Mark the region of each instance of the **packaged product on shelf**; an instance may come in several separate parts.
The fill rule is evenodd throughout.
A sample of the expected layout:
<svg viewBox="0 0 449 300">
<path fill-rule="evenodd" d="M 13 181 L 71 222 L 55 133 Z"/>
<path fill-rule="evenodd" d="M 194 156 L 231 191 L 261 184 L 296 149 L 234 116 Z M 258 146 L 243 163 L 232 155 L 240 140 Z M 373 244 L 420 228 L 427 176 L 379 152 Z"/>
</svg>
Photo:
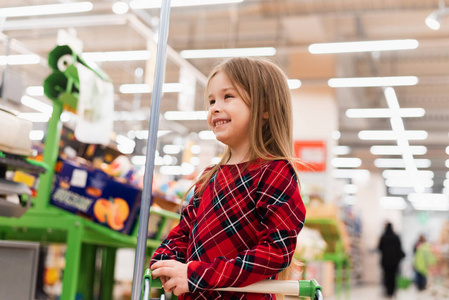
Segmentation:
<svg viewBox="0 0 449 300">
<path fill-rule="evenodd" d="M 141 191 L 140 189 L 125 183 L 117 181 L 101 170 L 93 168 L 91 166 L 78 163 L 72 161 L 64 160 L 60 170 L 57 174 L 50 201 L 51 204 L 73 213 L 87 218 L 95 222 L 119 232 L 130 234 L 133 229 L 138 217 L 140 207 Z"/>
</svg>

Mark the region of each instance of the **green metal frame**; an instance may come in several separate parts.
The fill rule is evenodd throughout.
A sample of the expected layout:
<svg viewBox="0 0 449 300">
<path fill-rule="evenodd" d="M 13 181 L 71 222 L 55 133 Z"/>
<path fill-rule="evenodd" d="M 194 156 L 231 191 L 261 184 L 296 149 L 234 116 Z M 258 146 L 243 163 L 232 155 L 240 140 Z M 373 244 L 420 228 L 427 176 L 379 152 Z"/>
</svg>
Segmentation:
<svg viewBox="0 0 449 300">
<path fill-rule="evenodd" d="M 337 220 L 332 218 L 306 218 L 305 225 L 310 228 L 319 230 L 324 239 L 328 245 L 332 245 L 332 247 L 326 250 L 321 260 L 326 261 L 332 261 L 335 265 L 335 291 L 336 297 L 341 299 L 343 290 L 346 295 L 345 299 L 349 299 L 351 285 L 351 263 L 348 255 L 344 249 L 340 231 L 338 225 Z"/>
<path fill-rule="evenodd" d="M 61 90 L 58 97 L 52 96 L 53 104 L 53 112 L 48 124 L 42 164 L 48 171 L 39 176 L 38 192 L 37 197 L 32 200 L 32 207 L 23 215 L 19 218 L 0 217 L 0 239 L 7 240 L 19 240 L 38 241 L 44 243 L 65 243 L 67 247 L 65 255 L 65 266 L 60 300 L 74 300 L 77 293 L 83 294 L 83 300 L 94 300 L 93 290 L 96 250 L 102 248 L 102 265 L 100 283 L 100 297 L 94 299 L 107 300 L 112 299 L 112 292 L 114 281 L 115 254 L 118 248 L 135 248 L 137 243 L 137 223 L 131 235 L 127 235 L 117 232 L 79 216 L 73 214 L 53 206 L 49 203 L 54 175 L 54 167 L 57 161 L 62 125 L 60 118 L 64 105 L 68 105 L 75 110 L 76 105 L 70 92 L 77 79 L 72 76 L 67 76 L 68 80 L 66 90 Z M 149 212 L 163 217 L 161 224 L 166 224 L 167 220 L 179 220 L 179 214 L 152 207 Z M 160 226 L 157 231 L 156 238 L 147 240 L 147 253 L 151 252 L 160 245 L 162 233 L 164 228 Z M 54 49 L 66 54 L 69 50 L 68 46 L 59 46 Z M 66 71 L 74 73 L 69 66 Z M 99 70 L 93 70 L 100 76 Z M 76 55 L 72 53 L 76 59 Z"/>
</svg>

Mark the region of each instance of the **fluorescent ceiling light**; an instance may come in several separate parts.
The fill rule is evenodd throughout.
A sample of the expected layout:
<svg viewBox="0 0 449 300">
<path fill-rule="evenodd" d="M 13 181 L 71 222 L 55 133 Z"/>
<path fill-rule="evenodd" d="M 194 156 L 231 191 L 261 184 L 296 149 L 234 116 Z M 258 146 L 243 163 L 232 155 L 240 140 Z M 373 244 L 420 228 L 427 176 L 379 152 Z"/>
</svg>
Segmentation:
<svg viewBox="0 0 449 300">
<path fill-rule="evenodd" d="M 370 152 L 374 155 L 401 155 L 404 153 L 403 152 L 399 146 L 383 146 L 375 145 L 370 148 Z M 427 147 L 423 146 L 409 146 L 409 149 L 412 155 L 423 155 L 427 153 Z"/>
<path fill-rule="evenodd" d="M 346 112 L 346 116 L 349 118 L 390 118 L 394 116 L 405 117 L 421 117 L 425 115 L 425 110 L 422 108 L 399 108 L 398 110 L 394 110 L 387 108 L 375 108 L 371 109 L 348 109 Z"/>
<path fill-rule="evenodd" d="M 50 114 L 42 113 L 20 113 L 18 116 L 18 117 L 31 121 L 35 123 L 45 123 L 49 121 L 51 115 Z"/>
<path fill-rule="evenodd" d="M 386 209 L 395 209 L 404 210 L 407 206 L 406 202 L 405 202 L 404 198 L 400 197 L 383 197 L 379 199 L 379 200 L 381 208 Z"/>
<path fill-rule="evenodd" d="M 358 192 L 358 186 L 354 184 L 347 184 L 343 186 L 343 189 L 346 194 L 354 194 Z"/>
<path fill-rule="evenodd" d="M 297 79 L 291 79 L 287 80 L 287 82 L 290 90 L 291 89 L 299 89 L 297 88 L 301 87 L 301 81 Z"/>
<path fill-rule="evenodd" d="M 199 165 L 200 163 L 200 159 L 197 157 L 191 157 L 189 161 L 190 163 L 191 164 L 195 166 Z"/>
<path fill-rule="evenodd" d="M 51 114 L 53 110 L 52 106 L 49 105 L 33 98 L 25 95 L 26 96 L 22 96 L 21 101 L 22 104 L 26 106 L 34 109 L 38 111 L 46 114 L 51 115 Z"/>
<path fill-rule="evenodd" d="M 364 177 L 365 178 L 369 178 L 370 174 L 371 173 L 367 170 L 363 169 L 336 169 L 332 171 L 332 176 L 335 178 L 352 178 L 352 179 L 356 178 L 360 178 Z"/>
<path fill-rule="evenodd" d="M 152 88 L 150 85 L 146 84 L 123 84 L 119 86 L 119 91 L 124 94 L 143 93 L 150 93 L 152 92 Z M 162 92 L 168 93 L 171 92 L 180 92 L 184 90 L 184 85 L 180 83 L 164 83 L 162 88 Z"/>
<path fill-rule="evenodd" d="M 3 31 L 33 30 L 54 28 L 79 27 L 107 26 L 118 25 L 123 25 L 128 23 L 128 19 L 122 15 L 109 14 L 107 15 L 90 15 L 70 16 L 46 18 L 36 18 L 12 20 L 5 22 L 3 26 Z"/>
<path fill-rule="evenodd" d="M 449 179 L 446 178 L 443 182 L 443 186 L 447 188 L 449 187 Z"/>
<path fill-rule="evenodd" d="M 343 200 L 346 205 L 352 205 L 356 204 L 357 200 L 358 199 L 354 196 L 345 196 Z"/>
<path fill-rule="evenodd" d="M 112 9 L 115 14 L 124 14 L 128 12 L 129 11 L 129 7 L 128 3 L 127 3 L 123 1 L 118 1 L 113 4 Z"/>
<path fill-rule="evenodd" d="M 148 137 L 149 131 L 147 130 L 132 130 L 127 133 L 128 138 L 132 139 L 137 138 L 135 139 L 146 140 Z M 157 135 L 157 137 L 160 137 L 165 135 L 171 132 L 171 130 L 158 130 Z"/>
<path fill-rule="evenodd" d="M 201 146 L 199 145 L 192 145 L 190 148 L 191 153 L 194 154 L 199 154 L 201 151 Z"/>
<path fill-rule="evenodd" d="M 382 172 L 382 176 L 386 179 L 391 179 L 404 178 L 411 177 L 409 172 L 405 170 L 385 170 Z M 426 179 L 430 179 L 434 178 L 434 172 L 433 172 L 429 170 L 421 170 L 423 171 L 418 171 L 412 175 L 421 178 Z"/>
<path fill-rule="evenodd" d="M 216 140 L 216 137 L 214 133 L 212 132 L 214 131 L 200 131 L 198 135 L 200 139 L 207 140 Z"/>
<path fill-rule="evenodd" d="M 392 187 L 388 188 L 388 193 L 392 195 L 407 195 L 414 192 L 414 188 L 408 187 Z"/>
<path fill-rule="evenodd" d="M 77 2 L 73 3 L 51 4 L 45 5 L 25 6 L 2 8 L 0 8 L 0 17 L 10 18 L 11 17 L 23 17 L 28 16 L 47 15 L 62 14 L 75 13 L 86 12 L 92 10 L 93 6 L 91 2 Z"/>
<path fill-rule="evenodd" d="M 333 139 L 338 140 L 341 138 L 341 132 L 337 130 L 335 131 L 333 131 L 331 135 Z"/>
<path fill-rule="evenodd" d="M 148 50 L 138 50 L 134 51 L 122 51 L 100 52 L 87 52 L 82 54 L 83 59 L 96 62 L 117 61 L 144 61 L 149 59 L 151 55 Z"/>
<path fill-rule="evenodd" d="M 168 144 L 163 147 L 163 152 L 167 154 L 177 154 L 181 152 L 182 148 L 180 145 L 170 145 Z"/>
<path fill-rule="evenodd" d="M 436 17 L 435 14 L 432 13 L 432 14 L 427 17 L 426 16 L 425 22 L 428 27 L 433 30 L 438 30 L 441 26 L 440 22 L 439 21 Z"/>
<path fill-rule="evenodd" d="M 412 193 L 408 195 L 408 199 L 412 204 L 415 209 L 420 210 L 435 210 L 444 211 L 449 210 L 449 196 L 444 194 L 417 193 Z"/>
<path fill-rule="evenodd" d="M 164 118 L 167 120 L 179 120 L 177 121 L 186 120 L 207 120 L 207 116 L 208 112 L 206 111 L 168 111 L 164 113 Z"/>
<path fill-rule="evenodd" d="M 389 178 L 385 180 L 385 185 L 388 187 L 415 187 L 416 184 L 414 179 L 410 177 L 405 177 L 403 178 Z M 425 188 L 432 187 L 433 187 L 434 183 L 432 179 L 426 179 L 420 178 L 419 181 L 420 186 Z"/>
<path fill-rule="evenodd" d="M 253 56 L 274 56 L 276 53 L 276 49 L 272 47 L 259 47 L 255 48 L 240 48 L 218 49 L 210 49 L 188 50 L 184 50 L 180 52 L 180 56 L 185 59 L 208 58 L 230 57 Z"/>
<path fill-rule="evenodd" d="M 117 149 L 124 154 L 129 154 L 133 153 L 136 145 L 135 141 L 125 136 L 121 135 L 117 135 L 116 138 L 117 145 Z"/>
<path fill-rule="evenodd" d="M 333 158 L 331 163 L 332 165 L 333 166 L 337 168 L 356 168 L 360 166 L 361 166 L 362 162 L 360 158 L 350 158 L 344 157 L 346 158 Z"/>
<path fill-rule="evenodd" d="M 379 168 L 405 168 L 406 165 L 404 160 L 402 159 L 387 159 L 379 158 L 374 160 L 374 165 Z M 429 168 L 431 165 L 431 161 L 428 159 L 414 159 L 413 161 L 415 164 L 417 168 Z"/>
<path fill-rule="evenodd" d="M 0 58 L 0 65 L 22 65 L 35 64 L 39 64 L 40 62 L 40 58 L 38 55 L 34 54 L 24 54 L 22 55 L 7 55 L 9 56 L 1 55 Z"/>
<path fill-rule="evenodd" d="M 166 175 L 188 175 L 192 174 L 195 170 L 195 167 L 192 165 L 188 163 L 182 163 L 181 166 L 161 166 L 160 169 L 160 173 Z"/>
<path fill-rule="evenodd" d="M 208 5 L 224 4 L 237 3 L 243 2 L 243 0 L 171 0 L 171 7 L 193 6 Z M 160 8 L 162 0 L 154 0 L 150 1 L 146 0 L 134 0 L 130 2 L 130 7 L 134 9 L 139 9 Z"/>
<path fill-rule="evenodd" d="M 114 111 L 113 114 L 113 120 L 116 121 L 142 121 L 147 120 L 149 116 L 148 112 L 140 110 L 138 111 Z"/>
<path fill-rule="evenodd" d="M 383 130 L 363 130 L 358 133 L 358 137 L 362 140 L 396 140 L 398 139 L 398 135 L 397 133 L 393 131 Z M 423 140 L 427 139 L 428 135 L 427 131 L 421 130 L 407 130 L 404 132 L 406 140 Z"/>
<path fill-rule="evenodd" d="M 135 146 L 135 141 L 125 136 L 121 135 L 117 135 L 116 138 L 116 142 L 119 144 L 123 144 L 129 146 Z"/>
<path fill-rule="evenodd" d="M 26 93 L 30 96 L 44 96 L 44 91 L 43 86 L 30 86 L 26 88 Z"/>
<path fill-rule="evenodd" d="M 72 112 L 69 112 L 63 111 L 60 116 L 60 120 L 65 123 L 65 122 L 69 122 L 72 118 L 76 118 L 76 114 L 75 116 Z"/>
<path fill-rule="evenodd" d="M 405 39 L 401 40 L 389 40 L 367 41 L 350 42 L 330 43 L 323 43 L 311 44 L 308 48 L 309 52 L 313 54 L 338 53 L 360 52 L 381 51 L 401 50 L 416 49 L 419 44 L 417 40 L 413 39 Z"/>
<path fill-rule="evenodd" d="M 350 153 L 351 152 L 351 148 L 348 146 L 334 146 L 332 149 L 332 153 L 336 155 L 346 155 Z"/>
<path fill-rule="evenodd" d="M 426 17 L 425 22 L 426 24 L 430 29 L 437 30 L 441 27 L 440 20 L 444 17 L 449 14 L 449 8 L 445 8 L 444 6 L 444 2 L 440 2 L 440 4 L 443 3 L 443 5 L 440 5 L 440 8 L 432 12 Z"/>
<path fill-rule="evenodd" d="M 29 136 L 30 140 L 35 140 L 39 141 L 43 139 L 44 137 L 44 131 L 42 130 L 32 130 L 29 132 Z"/>
<path fill-rule="evenodd" d="M 329 79 L 328 84 L 331 87 L 337 88 L 342 87 L 374 87 L 397 86 L 405 86 L 416 85 L 418 82 L 418 78 L 415 76 L 393 76 L 389 77 L 369 77 L 347 78 L 333 78 Z"/>
<path fill-rule="evenodd" d="M 131 163 L 134 165 L 141 166 L 145 165 L 146 161 L 146 156 L 143 155 L 137 156 L 138 155 L 131 157 Z"/>
<path fill-rule="evenodd" d="M 394 88 L 390 87 L 384 88 L 384 93 L 388 106 L 394 113 L 390 120 L 392 130 L 396 136 L 398 146 L 402 153 L 402 157 L 408 176 L 407 181 L 404 176 L 400 179 L 402 183 L 394 182 L 390 182 L 395 179 L 388 178 L 386 183 L 390 186 L 394 185 L 399 186 L 403 185 L 405 180 L 407 185 L 413 184 L 414 190 L 417 192 L 424 192 L 426 187 L 433 187 L 433 180 L 428 183 L 424 182 L 419 178 L 417 166 L 411 152 L 408 138 L 405 130 L 403 121 L 399 114 L 400 107 Z"/>
</svg>

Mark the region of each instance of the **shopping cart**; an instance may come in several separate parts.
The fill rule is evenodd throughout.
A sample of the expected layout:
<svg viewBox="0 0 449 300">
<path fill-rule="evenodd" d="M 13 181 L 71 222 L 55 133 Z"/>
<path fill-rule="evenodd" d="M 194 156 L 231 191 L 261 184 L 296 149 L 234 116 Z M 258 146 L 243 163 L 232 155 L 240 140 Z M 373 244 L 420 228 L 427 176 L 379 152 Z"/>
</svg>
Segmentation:
<svg viewBox="0 0 449 300">
<path fill-rule="evenodd" d="M 290 296 L 295 296 L 299 298 L 309 298 L 312 300 L 323 300 L 322 289 L 319 285 L 316 280 L 312 279 L 313 280 L 264 280 L 245 287 L 232 287 L 216 289 L 222 291 L 227 291 L 251 293 L 282 294 Z M 160 298 L 149 298 L 151 288 L 163 288 L 159 279 L 153 280 L 151 276 L 151 269 L 146 269 L 142 284 L 142 293 L 141 300 L 145 300 L 156 299 L 165 300 L 165 295 L 161 295 Z"/>
</svg>

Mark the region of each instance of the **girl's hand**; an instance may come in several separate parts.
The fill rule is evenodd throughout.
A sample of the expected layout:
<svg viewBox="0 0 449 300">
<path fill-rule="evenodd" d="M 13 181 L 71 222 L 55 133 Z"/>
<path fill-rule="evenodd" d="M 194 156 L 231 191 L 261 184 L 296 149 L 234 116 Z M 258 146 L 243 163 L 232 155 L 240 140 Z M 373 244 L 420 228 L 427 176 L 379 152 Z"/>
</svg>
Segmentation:
<svg viewBox="0 0 449 300">
<path fill-rule="evenodd" d="M 151 266 L 152 274 L 153 278 L 160 278 L 162 283 L 163 288 L 165 292 L 173 292 L 177 296 L 178 296 L 189 291 L 188 285 L 187 274 L 187 264 L 182 263 L 174 260 L 163 260 L 155 263 Z"/>
</svg>

